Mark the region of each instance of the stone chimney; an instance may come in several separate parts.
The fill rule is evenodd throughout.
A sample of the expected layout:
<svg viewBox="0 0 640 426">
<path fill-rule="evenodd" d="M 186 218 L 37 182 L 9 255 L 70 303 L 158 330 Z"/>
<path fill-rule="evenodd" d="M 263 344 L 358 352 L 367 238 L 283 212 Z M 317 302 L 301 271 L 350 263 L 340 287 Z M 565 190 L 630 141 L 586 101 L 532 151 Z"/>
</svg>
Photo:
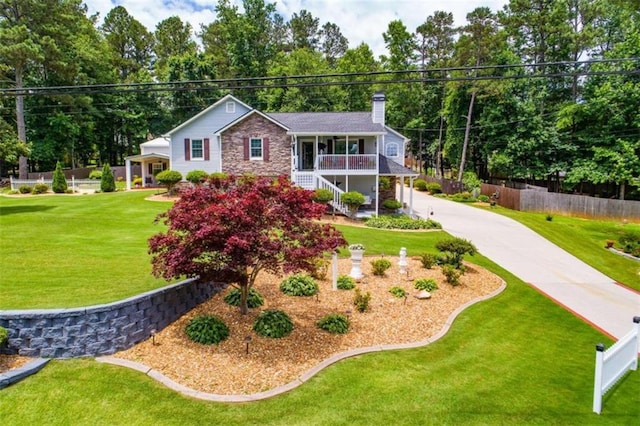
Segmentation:
<svg viewBox="0 0 640 426">
<path fill-rule="evenodd" d="M 385 97 L 384 93 L 380 92 L 376 92 L 373 96 L 372 103 L 372 121 L 375 123 L 379 123 L 385 126 Z"/>
</svg>

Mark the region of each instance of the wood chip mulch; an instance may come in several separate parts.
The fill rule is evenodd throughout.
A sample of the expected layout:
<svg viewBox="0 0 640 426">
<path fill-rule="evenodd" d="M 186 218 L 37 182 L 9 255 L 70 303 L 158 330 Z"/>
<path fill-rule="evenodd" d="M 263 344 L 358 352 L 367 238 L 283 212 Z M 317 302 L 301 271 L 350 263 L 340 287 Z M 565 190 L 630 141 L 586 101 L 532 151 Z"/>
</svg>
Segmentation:
<svg viewBox="0 0 640 426">
<path fill-rule="evenodd" d="M 429 270 L 422 268 L 418 259 L 409 259 L 409 276 L 399 274 L 398 257 L 387 257 L 393 264 L 384 277 L 376 277 L 371 272 L 370 261 L 377 258 L 365 256 L 361 267 L 366 277 L 357 285 L 363 293 L 371 293 L 370 309 L 364 313 L 357 312 L 353 304 L 354 290 L 332 290 L 331 267 L 326 280 L 318 281 L 320 291 L 317 297 L 290 297 L 279 292 L 279 284 L 283 278 L 261 273 L 254 287 L 265 297 L 265 304 L 243 316 L 237 307 L 228 306 L 223 300 L 225 292 L 216 295 L 155 335 L 155 343 L 150 339 L 113 356 L 138 362 L 156 370 L 178 383 L 202 392 L 229 395 L 248 394 L 265 391 L 292 382 L 307 371 L 332 355 L 349 350 L 383 344 L 408 343 L 422 341 L 436 334 L 441 330 L 450 314 L 466 302 L 491 293 L 499 288 L 502 282 L 500 278 L 475 265 L 467 265 L 467 272 L 461 278 L 461 284 L 455 287 L 447 283 L 438 266 Z M 218 345 L 205 346 L 190 341 L 183 330 L 193 317 L 203 314 L 213 314 L 221 318 L 230 328 L 230 337 Z M 293 319 L 294 331 L 283 339 L 260 338 L 252 329 L 255 318 L 263 309 L 282 309 Z M 327 314 L 336 313 L 348 314 L 351 324 L 348 334 L 333 335 L 316 327 L 316 322 Z M 418 278 L 434 278 L 439 287 L 429 300 L 419 300 L 411 296 L 417 292 L 413 287 L 413 281 Z M 339 275 L 348 274 L 351 267 L 350 259 L 340 259 L 338 263 Z M 411 295 L 407 298 L 397 298 L 388 291 L 393 286 L 401 287 Z M 246 336 L 251 338 L 247 352 Z"/>
</svg>

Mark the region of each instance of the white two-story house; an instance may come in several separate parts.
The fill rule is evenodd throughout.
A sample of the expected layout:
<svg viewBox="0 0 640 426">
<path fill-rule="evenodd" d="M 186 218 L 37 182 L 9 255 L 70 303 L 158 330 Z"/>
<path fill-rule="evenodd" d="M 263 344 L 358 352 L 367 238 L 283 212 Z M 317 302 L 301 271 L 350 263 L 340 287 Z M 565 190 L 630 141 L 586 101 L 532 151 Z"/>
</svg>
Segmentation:
<svg viewBox="0 0 640 426">
<path fill-rule="evenodd" d="M 398 178 L 409 177 L 411 182 L 418 174 L 403 166 L 407 138 L 385 125 L 385 96 L 377 92 L 373 97 L 371 112 L 323 112 L 267 113 L 254 109 L 231 95 L 226 96 L 208 108 L 170 131 L 164 136 L 169 142 L 169 168 L 185 175 L 192 170 L 203 170 L 208 173 L 219 172 L 238 174 L 249 173 L 271 176 L 286 174 L 297 184 L 307 189 L 326 188 L 334 193 L 334 205 L 339 211 L 347 212 L 340 202 L 340 194 L 347 191 L 357 191 L 365 195 L 367 204 L 377 213 L 381 198 L 379 187 L 380 177 L 385 176 L 391 180 L 393 189 Z M 144 155 L 131 157 L 131 161 L 147 161 Z M 152 169 L 147 165 L 143 164 L 142 170 Z"/>
</svg>

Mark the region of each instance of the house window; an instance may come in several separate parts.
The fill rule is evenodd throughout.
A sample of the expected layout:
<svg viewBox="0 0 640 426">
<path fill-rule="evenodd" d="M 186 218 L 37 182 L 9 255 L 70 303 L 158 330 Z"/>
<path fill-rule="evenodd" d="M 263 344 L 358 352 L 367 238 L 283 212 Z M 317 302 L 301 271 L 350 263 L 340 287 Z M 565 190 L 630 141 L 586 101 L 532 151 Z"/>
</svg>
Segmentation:
<svg viewBox="0 0 640 426">
<path fill-rule="evenodd" d="M 159 172 L 163 171 L 163 163 L 153 163 L 152 166 L 152 173 L 154 176 L 158 174 Z"/>
<path fill-rule="evenodd" d="M 229 113 L 235 113 L 235 102 L 227 102 L 226 105 L 226 112 Z"/>
<path fill-rule="evenodd" d="M 251 138 L 250 141 L 250 159 L 253 160 L 262 160 L 263 158 L 263 142 L 261 138 Z"/>
<path fill-rule="evenodd" d="M 191 142 L 191 159 L 200 159 L 200 160 L 204 159 L 204 153 L 203 140 L 201 139 L 192 139 Z"/>
<path fill-rule="evenodd" d="M 396 143 L 390 143 L 386 145 L 385 155 L 388 157 L 398 157 L 399 155 L 399 145 Z"/>
</svg>

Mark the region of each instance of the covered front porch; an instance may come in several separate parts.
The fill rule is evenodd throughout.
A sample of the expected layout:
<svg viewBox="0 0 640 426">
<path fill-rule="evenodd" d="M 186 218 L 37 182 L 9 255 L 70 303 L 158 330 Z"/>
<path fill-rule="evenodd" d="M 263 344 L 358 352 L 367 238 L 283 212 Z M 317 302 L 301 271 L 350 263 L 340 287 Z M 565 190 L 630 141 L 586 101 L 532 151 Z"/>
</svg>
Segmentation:
<svg viewBox="0 0 640 426">
<path fill-rule="evenodd" d="M 161 171 L 169 169 L 170 165 L 169 155 L 157 153 L 151 153 L 149 154 L 138 155 L 127 157 L 125 158 L 126 180 L 126 189 L 129 190 L 132 188 L 132 184 L 131 167 L 132 163 L 141 163 L 141 187 L 152 187 L 156 186 L 155 175 Z"/>
</svg>

